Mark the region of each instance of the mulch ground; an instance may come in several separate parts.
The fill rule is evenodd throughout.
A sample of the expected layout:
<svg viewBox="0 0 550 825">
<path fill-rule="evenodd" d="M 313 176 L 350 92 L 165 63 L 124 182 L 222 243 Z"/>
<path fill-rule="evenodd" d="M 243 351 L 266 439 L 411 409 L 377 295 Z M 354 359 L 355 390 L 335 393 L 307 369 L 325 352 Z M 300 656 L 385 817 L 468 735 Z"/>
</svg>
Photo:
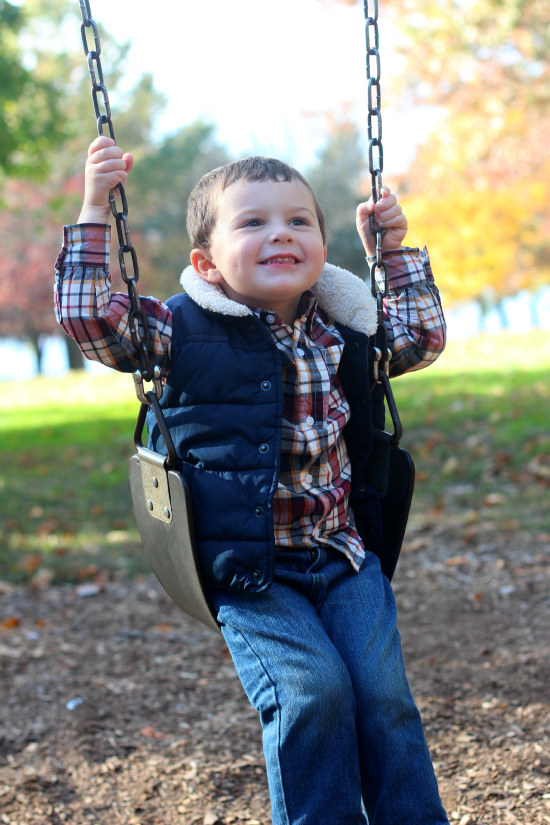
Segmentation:
<svg viewBox="0 0 550 825">
<path fill-rule="evenodd" d="M 263 825 L 271 821 L 259 721 L 244 694 L 222 639 L 181 614 L 152 578 L 135 582 L 28 589 L 0 585 L 0 822 L 15 825 L 71 822 L 140 825 L 228 824 Z M 484 534 L 467 537 L 459 524 L 425 525 L 415 522 L 394 581 L 410 682 L 421 710 L 445 806 L 456 825 L 515 823 L 545 825 L 550 819 L 550 535 Z"/>
</svg>

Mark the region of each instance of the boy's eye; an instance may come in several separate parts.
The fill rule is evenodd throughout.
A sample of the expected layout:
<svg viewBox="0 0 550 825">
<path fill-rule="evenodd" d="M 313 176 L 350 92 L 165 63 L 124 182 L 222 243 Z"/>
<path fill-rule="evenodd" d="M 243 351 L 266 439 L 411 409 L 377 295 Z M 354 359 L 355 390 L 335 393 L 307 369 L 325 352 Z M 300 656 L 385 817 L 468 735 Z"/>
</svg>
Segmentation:
<svg viewBox="0 0 550 825">
<path fill-rule="evenodd" d="M 305 219 L 301 218 L 296 218 L 291 221 L 292 226 L 293 225 L 308 225 L 307 221 Z"/>
<path fill-rule="evenodd" d="M 259 219 L 251 219 L 245 223 L 245 226 L 257 226 L 261 225 L 261 223 Z"/>
</svg>

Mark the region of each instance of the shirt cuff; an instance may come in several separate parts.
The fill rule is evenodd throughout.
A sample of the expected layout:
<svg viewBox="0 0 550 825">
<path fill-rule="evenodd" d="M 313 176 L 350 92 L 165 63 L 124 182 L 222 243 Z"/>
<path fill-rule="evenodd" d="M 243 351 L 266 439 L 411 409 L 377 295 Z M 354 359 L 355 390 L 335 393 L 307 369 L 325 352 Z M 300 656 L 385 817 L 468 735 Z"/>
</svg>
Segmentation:
<svg viewBox="0 0 550 825">
<path fill-rule="evenodd" d="M 62 266 L 91 267 L 98 269 L 108 270 L 111 234 L 111 227 L 107 224 L 84 223 L 64 226 L 63 231 L 63 245 L 56 262 L 56 269 L 60 270 Z"/>
<path fill-rule="evenodd" d="M 397 250 L 390 250 L 383 253 L 383 260 L 387 263 L 389 288 L 392 291 L 401 290 L 426 281 L 433 282 L 433 278 L 428 251 L 425 246 L 424 249 L 403 247 Z M 383 289 L 384 283 L 383 273 L 376 272 L 377 285 Z M 370 264 L 376 260 L 376 256 L 369 256 L 368 260 Z"/>
</svg>

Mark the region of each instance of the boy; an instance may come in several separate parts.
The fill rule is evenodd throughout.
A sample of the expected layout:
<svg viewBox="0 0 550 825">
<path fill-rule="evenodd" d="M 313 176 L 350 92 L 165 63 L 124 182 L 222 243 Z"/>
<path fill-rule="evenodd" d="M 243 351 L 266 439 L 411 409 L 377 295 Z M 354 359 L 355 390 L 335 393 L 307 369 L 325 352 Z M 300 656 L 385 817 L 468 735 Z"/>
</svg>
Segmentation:
<svg viewBox="0 0 550 825">
<path fill-rule="evenodd" d="M 371 448 L 372 415 L 367 364 L 368 336 L 376 331 L 375 305 L 367 287 L 356 276 L 326 264 L 324 215 L 309 185 L 297 171 L 273 159 L 251 158 L 208 173 L 196 186 L 188 203 L 188 229 L 192 242 L 191 264 L 181 276 L 185 292 L 163 303 L 143 298 L 152 336 L 151 355 L 167 377 L 161 402 L 192 497 L 194 523 L 203 577 L 244 688 L 261 719 L 274 825 L 358 825 L 365 822 L 362 799 L 371 825 L 447 825 L 418 714 L 406 681 L 391 587 L 368 545 L 377 541 L 377 497 L 359 481 Z M 108 190 L 127 177 L 133 160 L 104 136 L 92 142 L 86 168 L 86 193 L 79 224 L 65 229 L 65 243 L 57 262 L 56 309 L 60 323 L 79 343 L 85 355 L 127 372 L 139 366 L 128 330 L 128 297 L 111 293 L 108 270 Z M 444 347 L 444 321 L 426 255 L 401 247 L 408 225 L 395 197 L 385 188 L 381 201 L 358 206 L 357 227 L 367 253 L 375 252 L 368 215 L 387 230 L 382 240 L 392 288 L 386 308 L 393 375 L 428 365 Z M 153 448 L 164 451 L 157 431 L 152 430 Z"/>
</svg>

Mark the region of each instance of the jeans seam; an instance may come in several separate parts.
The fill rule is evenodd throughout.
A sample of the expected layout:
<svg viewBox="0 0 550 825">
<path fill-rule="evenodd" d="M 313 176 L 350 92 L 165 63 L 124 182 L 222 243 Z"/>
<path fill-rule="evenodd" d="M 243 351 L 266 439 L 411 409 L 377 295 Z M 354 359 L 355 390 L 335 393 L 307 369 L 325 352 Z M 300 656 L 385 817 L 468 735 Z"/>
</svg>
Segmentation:
<svg viewBox="0 0 550 825">
<path fill-rule="evenodd" d="M 254 647 L 246 637 L 243 632 L 232 625 L 229 625 L 233 631 L 241 637 L 246 645 L 252 652 L 272 687 L 276 704 L 278 717 L 277 722 L 277 764 L 278 782 L 280 786 L 286 821 L 283 825 L 291 825 L 283 776 L 282 767 L 281 748 L 280 744 L 281 738 L 281 705 L 279 701 L 276 684 L 267 669 L 262 659 L 257 652 Z M 224 624 L 228 625 L 226 621 Z"/>
</svg>

